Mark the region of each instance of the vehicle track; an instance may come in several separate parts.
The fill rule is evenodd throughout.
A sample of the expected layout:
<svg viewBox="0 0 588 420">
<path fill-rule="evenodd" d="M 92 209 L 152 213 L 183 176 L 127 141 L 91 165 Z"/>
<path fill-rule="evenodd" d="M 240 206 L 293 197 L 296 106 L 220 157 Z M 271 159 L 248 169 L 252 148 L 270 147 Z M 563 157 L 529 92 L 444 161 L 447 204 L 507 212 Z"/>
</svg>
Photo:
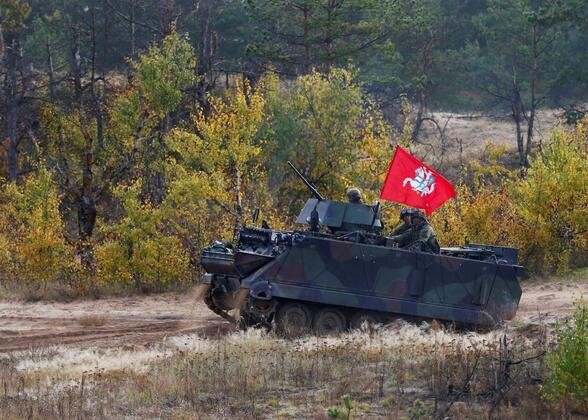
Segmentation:
<svg viewBox="0 0 588 420">
<path fill-rule="evenodd" d="M 100 347 L 151 346 L 170 336 L 194 333 L 208 337 L 217 337 L 235 329 L 232 325 L 210 312 L 202 302 L 194 302 L 193 295 L 164 294 L 166 295 L 106 299 L 93 301 L 79 301 L 68 303 L 44 303 L 0 302 L 0 353 L 57 345 L 75 345 L 79 347 L 91 346 Z"/>
</svg>

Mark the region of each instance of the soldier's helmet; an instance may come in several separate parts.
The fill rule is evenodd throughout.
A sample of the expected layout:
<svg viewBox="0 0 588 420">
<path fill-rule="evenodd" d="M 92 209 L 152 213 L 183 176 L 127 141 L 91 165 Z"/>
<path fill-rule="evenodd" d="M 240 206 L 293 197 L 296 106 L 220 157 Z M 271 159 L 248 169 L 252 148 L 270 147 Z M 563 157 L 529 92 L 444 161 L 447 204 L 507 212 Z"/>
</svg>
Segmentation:
<svg viewBox="0 0 588 420">
<path fill-rule="evenodd" d="M 352 203 L 362 203 L 362 196 L 360 190 L 356 188 L 352 188 L 348 190 L 346 194 L 349 202 Z"/>
<path fill-rule="evenodd" d="M 400 219 L 402 219 L 406 216 L 411 216 L 413 211 L 412 209 L 408 208 L 403 208 L 400 213 Z"/>
<path fill-rule="evenodd" d="M 419 210 L 414 210 L 411 212 L 411 216 L 414 220 L 416 218 L 420 218 L 421 220 L 426 221 L 426 220 L 425 216 L 423 212 Z"/>
</svg>

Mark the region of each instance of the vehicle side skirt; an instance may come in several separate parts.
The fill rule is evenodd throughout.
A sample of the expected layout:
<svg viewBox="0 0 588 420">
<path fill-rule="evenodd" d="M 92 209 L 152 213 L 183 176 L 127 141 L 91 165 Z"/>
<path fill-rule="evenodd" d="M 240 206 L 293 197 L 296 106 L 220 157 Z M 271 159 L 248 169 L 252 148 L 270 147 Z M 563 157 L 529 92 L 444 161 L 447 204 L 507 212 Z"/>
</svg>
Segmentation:
<svg viewBox="0 0 588 420">
<path fill-rule="evenodd" d="M 272 297 L 292 299 L 296 296 L 295 300 L 330 305 L 334 302 L 339 306 L 378 311 L 388 313 L 451 321 L 457 319 L 465 323 L 486 326 L 495 326 L 496 320 L 484 310 L 477 310 L 437 304 L 376 296 L 369 296 L 339 291 L 322 289 L 272 282 Z"/>
</svg>

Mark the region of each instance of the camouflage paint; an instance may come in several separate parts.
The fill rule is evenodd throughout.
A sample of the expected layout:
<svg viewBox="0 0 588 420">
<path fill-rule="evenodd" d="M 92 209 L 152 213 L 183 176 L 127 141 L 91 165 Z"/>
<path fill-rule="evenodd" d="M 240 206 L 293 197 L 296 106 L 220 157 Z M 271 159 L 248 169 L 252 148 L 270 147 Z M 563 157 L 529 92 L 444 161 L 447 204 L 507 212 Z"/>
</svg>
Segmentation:
<svg viewBox="0 0 588 420">
<path fill-rule="evenodd" d="M 220 303 L 216 306 L 231 307 L 226 302 L 240 289 L 250 289 L 252 298 L 281 302 L 293 300 L 322 305 L 332 305 L 344 309 L 348 316 L 357 310 L 370 310 L 393 314 L 413 316 L 489 326 L 515 315 L 522 292 L 518 281 L 523 269 L 516 264 L 516 250 L 497 247 L 458 248 L 442 250 L 441 255 L 391 247 L 379 232 L 381 224 L 374 224 L 370 206 L 329 201 L 325 203 L 314 199 L 308 201 L 297 221 L 304 222 L 309 212 L 319 204 L 321 224 L 330 219 L 332 225 L 325 225 L 332 233 L 296 232 L 280 232 L 250 228 L 241 230 L 242 238 L 235 246 L 234 261 L 259 259 L 258 269 L 235 278 L 234 273 L 244 271 L 238 266 L 221 269 L 209 259 L 202 262 L 204 267 L 221 271 L 207 274 L 206 281 L 214 286 Z M 363 233 L 357 236 L 340 234 L 347 224 L 360 227 Z M 228 258 L 226 254 L 218 257 Z"/>
</svg>

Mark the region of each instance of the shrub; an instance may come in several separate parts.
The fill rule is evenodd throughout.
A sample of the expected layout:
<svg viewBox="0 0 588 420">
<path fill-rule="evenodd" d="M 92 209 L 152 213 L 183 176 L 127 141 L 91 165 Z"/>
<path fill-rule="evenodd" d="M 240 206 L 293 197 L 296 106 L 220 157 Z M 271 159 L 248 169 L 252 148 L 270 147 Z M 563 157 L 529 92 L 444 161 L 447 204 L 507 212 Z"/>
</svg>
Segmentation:
<svg viewBox="0 0 588 420">
<path fill-rule="evenodd" d="M 291 216 L 295 215 L 309 195 L 307 188 L 289 169 L 286 162 L 291 161 L 301 170 L 323 195 L 332 199 L 343 198 L 347 187 L 356 186 L 361 188 L 366 202 L 371 202 L 375 199 L 386 174 L 387 166 L 392 152 L 387 128 L 379 111 L 369 96 L 363 93 L 354 71 L 340 68 L 325 74 L 314 72 L 297 78 L 291 85 L 281 84 L 269 75 L 266 81 L 267 93 L 266 115 L 267 119 L 263 132 L 266 138 L 274 139 L 267 144 L 270 179 L 277 187 L 278 205 Z"/>
<path fill-rule="evenodd" d="M 332 419 L 336 419 L 349 420 L 351 415 L 351 413 L 354 407 L 352 398 L 348 395 L 341 396 L 341 402 L 340 406 L 334 407 L 330 407 L 327 411 L 328 417 Z"/>
<path fill-rule="evenodd" d="M 429 411 L 425 404 L 420 400 L 416 399 L 413 403 L 407 410 L 409 415 L 406 419 L 414 420 L 423 419 L 429 417 L 430 415 Z"/>
<path fill-rule="evenodd" d="M 8 238 L 4 233 L 0 233 L 0 266 L 5 268 L 3 270 L 9 269 L 12 265 L 11 244 Z M 4 232 L 3 228 L 1 232 Z"/>
<path fill-rule="evenodd" d="M 534 271 L 554 271 L 561 272 L 567 270 L 572 256 L 577 255 L 585 255 L 588 250 L 588 183 L 586 178 L 588 174 L 588 118 L 583 124 L 579 124 L 574 132 L 566 132 L 561 129 L 554 132 L 550 141 L 542 148 L 541 153 L 531 160 L 531 165 L 524 179 L 517 183 L 513 193 L 512 200 L 515 204 L 519 221 L 517 225 L 517 241 L 521 248 L 528 267 Z"/>
<path fill-rule="evenodd" d="M 189 268 L 189 258 L 179 239 L 174 235 L 167 222 L 165 207 L 156 207 L 140 202 L 140 185 L 136 183 L 128 187 L 119 188 L 116 192 L 125 212 L 125 217 L 104 230 L 106 239 L 96 247 L 97 279 L 102 287 L 123 286 L 131 286 L 143 291 L 159 291 L 183 284 L 187 284 L 191 279 Z"/>
<path fill-rule="evenodd" d="M 140 290 L 157 291 L 188 283 L 191 279 L 188 267 L 189 264 L 186 252 L 177 238 L 159 233 L 136 243 L 131 261 L 131 265 L 135 277 L 136 287 Z"/>
<path fill-rule="evenodd" d="M 516 215 L 508 190 L 492 186 L 481 186 L 475 191 L 464 184 L 457 187 L 457 198 L 446 204 L 433 215 L 432 220 L 441 243 L 445 245 L 460 245 L 467 242 L 509 245 L 516 245 L 517 241 L 513 234 L 516 223 Z"/>
<path fill-rule="evenodd" d="M 547 363 L 551 371 L 543 391 L 546 398 L 551 401 L 570 400 L 582 403 L 588 408 L 587 402 L 588 398 L 588 306 L 582 301 L 577 305 L 571 321 L 557 328 L 555 346 L 548 354 Z"/>
<path fill-rule="evenodd" d="M 37 173 L 32 174 L 19 185 L 15 183 L 8 183 L 4 185 L 0 194 L 0 254 L 3 264 L 4 277 L 37 288 L 53 283 L 67 281 L 75 268 L 75 247 L 66 241 L 64 224 L 59 209 L 61 199 L 49 172 L 41 167 Z"/>
<path fill-rule="evenodd" d="M 586 178 L 588 171 L 588 118 L 572 132 L 556 130 L 537 156 L 531 160 L 531 166 L 523 179 L 516 177 L 500 161 L 499 154 L 505 151 L 498 148 L 491 150 L 485 164 L 475 163 L 471 164 L 471 185 L 462 184 L 457 187 L 457 198 L 446 204 L 432 216 L 432 220 L 442 245 L 460 245 L 466 242 L 486 243 L 518 247 L 521 251 L 521 260 L 529 272 L 535 273 L 548 272 L 561 272 L 568 269 L 572 261 L 582 264 L 588 252 L 588 185 Z"/>
<path fill-rule="evenodd" d="M 120 241 L 112 240 L 107 240 L 96 246 L 94 250 L 96 262 L 96 279 L 97 285 L 103 288 L 118 284 L 125 286 L 131 286 L 133 282 L 133 273 L 127 249 L 123 245 Z"/>
</svg>

